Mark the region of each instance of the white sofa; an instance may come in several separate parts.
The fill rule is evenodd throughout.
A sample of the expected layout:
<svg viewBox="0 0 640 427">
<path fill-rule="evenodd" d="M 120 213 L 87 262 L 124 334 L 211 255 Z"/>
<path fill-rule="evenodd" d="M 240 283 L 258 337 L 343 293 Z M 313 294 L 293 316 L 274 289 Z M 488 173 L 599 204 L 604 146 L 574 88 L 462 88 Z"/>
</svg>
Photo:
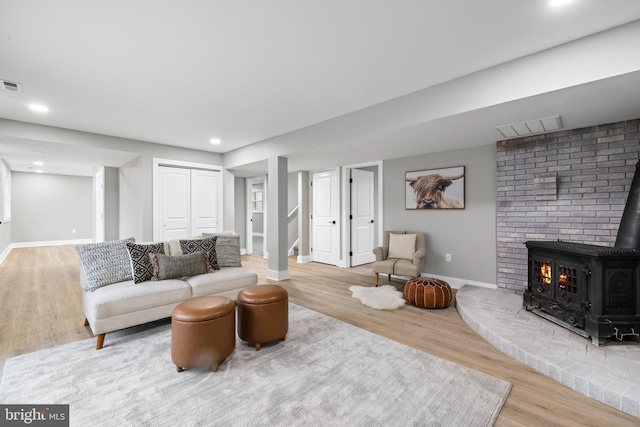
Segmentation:
<svg viewBox="0 0 640 427">
<path fill-rule="evenodd" d="M 127 280 L 111 283 L 91 290 L 86 275 L 87 264 L 95 263 L 96 256 L 80 255 L 80 282 L 82 290 L 82 304 L 85 317 L 85 326 L 89 326 L 97 338 L 96 349 L 102 349 L 106 333 L 157 320 L 170 317 L 174 307 L 187 299 L 208 295 L 221 295 L 235 300 L 239 291 L 243 288 L 256 285 L 258 280 L 257 274 L 243 267 L 232 267 L 224 266 L 214 272 L 179 278 L 134 283 L 133 276 Z M 179 239 L 163 243 L 165 255 L 177 256 L 183 254 Z M 111 262 L 123 263 L 122 259 Z M 239 260 L 239 245 L 237 255 Z"/>
</svg>

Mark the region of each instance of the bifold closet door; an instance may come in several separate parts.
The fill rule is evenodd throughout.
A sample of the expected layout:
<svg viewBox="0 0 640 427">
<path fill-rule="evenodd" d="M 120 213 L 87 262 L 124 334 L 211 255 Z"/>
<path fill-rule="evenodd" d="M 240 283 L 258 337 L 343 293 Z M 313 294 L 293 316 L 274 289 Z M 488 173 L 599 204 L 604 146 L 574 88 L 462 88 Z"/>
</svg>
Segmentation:
<svg viewBox="0 0 640 427">
<path fill-rule="evenodd" d="M 218 171 L 159 166 L 159 215 L 161 222 L 161 231 L 165 236 L 160 236 L 160 240 L 182 239 L 190 238 L 205 232 L 217 232 L 217 216 L 218 208 L 217 204 L 220 174 Z"/>
</svg>

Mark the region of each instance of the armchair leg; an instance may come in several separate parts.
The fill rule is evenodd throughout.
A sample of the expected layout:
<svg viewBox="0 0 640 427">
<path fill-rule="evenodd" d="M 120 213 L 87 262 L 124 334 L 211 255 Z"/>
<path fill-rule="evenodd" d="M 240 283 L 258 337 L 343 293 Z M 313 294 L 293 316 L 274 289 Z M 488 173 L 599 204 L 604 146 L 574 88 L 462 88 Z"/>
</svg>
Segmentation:
<svg viewBox="0 0 640 427">
<path fill-rule="evenodd" d="M 87 326 L 89 326 L 89 323 L 87 318 L 85 318 L 84 323 L 85 328 Z"/>
<path fill-rule="evenodd" d="M 376 272 L 375 275 L 375 285 L 377 288 L 378 284 L 379 278 L 379 273 Z"/>
</svg>

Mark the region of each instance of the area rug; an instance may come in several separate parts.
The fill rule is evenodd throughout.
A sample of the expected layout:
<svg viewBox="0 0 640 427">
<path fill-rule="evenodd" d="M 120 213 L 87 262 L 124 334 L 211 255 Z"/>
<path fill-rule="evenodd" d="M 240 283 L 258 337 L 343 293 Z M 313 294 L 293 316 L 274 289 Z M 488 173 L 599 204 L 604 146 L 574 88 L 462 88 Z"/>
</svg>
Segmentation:
<svg viewBox="0 0 640 427">
<path fill-rule="evenodd" d="M 94 340 L 84 340 L 12 358 L 6 361 L 0 387 L 0 404 L 70 404 L 70 426 L 411 426 L 492 426 L 510 390 L 511 383 L 452 363 L 294 304 L 290 304 L 290 326 L 286 341 L 266 345 L 259 351 L 239 340 L 234 352 L 214 373 L 207 369 L 191 369 L 178 373 L 170 358 L 170 324 L 131 334 L 107 334 L 104 348 L 96 352 Z"/>
<path fill-rule="evenodd" d="M 364 305 L 375 309 L 386 310 L 394 310 L 400 308 L 406 303 L 402 292 L 398 291 L 394 286 L 388 285 L 377 287 L 352 286 L 348 289 L 352 292 L 352 297 L 359 300 Z"/>
</svg>

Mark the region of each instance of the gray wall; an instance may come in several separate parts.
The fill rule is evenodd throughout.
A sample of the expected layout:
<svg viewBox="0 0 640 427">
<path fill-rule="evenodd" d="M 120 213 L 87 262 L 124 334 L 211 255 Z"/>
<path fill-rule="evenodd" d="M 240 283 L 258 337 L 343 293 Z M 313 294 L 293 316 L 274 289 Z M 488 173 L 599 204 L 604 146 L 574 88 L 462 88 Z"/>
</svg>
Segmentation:
<svg viewBox="0 0 640 427">
<path fill-rule="evenodd" d="M 11 242 L 11 235 L 12 223 L 10 222 L 0 224 L 0 261 L 2 260 L 2 256 L 9 246 Z"/>
<path fill-rule="evenodd" d="M 246 248 L 246 195 L 245 197 L 246 189 L 246 182 L 245 178 L 239 178 L 233 177 L 234 187 L 234 198 L 235 202 L 233 206 L 231 206 L 234 218 L 234 222 L 232 230 L 239 234 L 240 238 L 241 247 Z M 225 223 L 227 220 L 227 216 L 225 213 Z"/>
<path fill-rule="evenodd" d="M 6 182 L 4 178 L 4 174 L 7 173 L 7 177 L 11 173 L 3 159 L 0 158 L 0 221 L 3 221 L 0 224 L 0 262 L 2 259 L 3 253 L 8 247 L 11 242 L 11 222 L 5 220 L 3 215 L 4 209 L 4 200 L 5 196 L 4 191 L 4 187 L 6 186 Z M 10 191 L 10 187 L 8 190 Z"/>
<path fill-rule="evenodd" d="M 120 221 L 119 220 L 119 172 L 117 168 L 106 167 L 104 168 L 105 176 L 105 199 L 104 203 L 105 227 L 105 241 L 117 240 L 119 236 Z"/>
<path fill-rule="evenodd" d="M 424 231 L 427 235 L 427 251 L 425 273 L 496 285 L 496 146 L 482 146 L 460 150 L 396 159 L 384 162 L 384 229 L 392 230 Z M 426 169 L 437 169 L 465 165 L 465 210 L 405 210 L 405 172 Z M 445 253 L 452 254 L 452 262 L 445 262 Z"/>
<path fill-rule="evenodd" d="M 81 239 L 92 239 L 93 211 L 92 207 L 93 181 L 91 177 L 84 177 L 16 172 L 12 172 L 12 234 L 11 239 L 14 243 L 76 240 Z"/>
<path fill-rule="evenodd" d="M 287 194 L 288 198 L 287 205 L 287 214 L 293 210 L 298 204 L 298 176 L 297 172 L 288 173 L 288 187 Z M 292 217 L 288 220 L 287 227 L 287 236 L 288 234 L 287 248 L 291 248 L 298 238 L 298 222 L 299 208 Z"/>
</svg>

